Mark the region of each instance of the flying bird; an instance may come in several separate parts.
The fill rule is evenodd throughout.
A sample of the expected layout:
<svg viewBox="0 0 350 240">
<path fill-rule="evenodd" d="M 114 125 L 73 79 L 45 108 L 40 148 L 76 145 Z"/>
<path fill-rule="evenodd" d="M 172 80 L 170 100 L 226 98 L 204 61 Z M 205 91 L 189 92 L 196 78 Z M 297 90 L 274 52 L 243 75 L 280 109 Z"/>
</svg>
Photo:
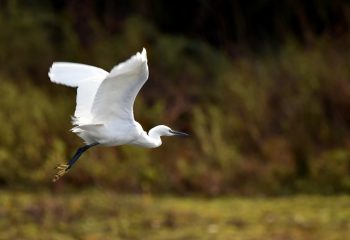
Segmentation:
<svg viewBox="0 0 350 240">
<path fill-rule="evenodd" d="M 109 73 L 101 68 L 83 64 L 64 62 L 54 62 L 51 67 L 48 74 L 51 82 L 77 88 L 76 107 L 72 122 L 74 126 L 71 130 L 84 140 L 85 145 L 79 148 L 71 159 L 65 164 L 61 164 L 57 166 L 58 172 L 53 179 L 54 182 L 66 173 L 86 150 L 96 145 L 111 146 L 115 146 L 127 144 L 150 148 L 159 147 L 162 143 L 160 136 L 188 136 L 188 134 L 173 130 L 167 126 L 163 125 L 159 125 L 145 132 L 140 124 L 134 119 L 133 106 L 136 97 L 141 88 L 147 80 L 149 74 L 148 70 L 146 48 L 141 53 L 139 52 L 127 60 L 115 66 Z"/>
</svg>

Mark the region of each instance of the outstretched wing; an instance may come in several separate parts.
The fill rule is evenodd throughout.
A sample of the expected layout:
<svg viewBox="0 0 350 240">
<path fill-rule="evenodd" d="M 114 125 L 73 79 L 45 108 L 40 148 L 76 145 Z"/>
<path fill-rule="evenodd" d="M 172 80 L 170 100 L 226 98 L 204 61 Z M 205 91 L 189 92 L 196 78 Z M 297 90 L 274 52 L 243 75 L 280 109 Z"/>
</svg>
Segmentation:
<svg viewBox="0 0 350 240">
<path fill-rule="evenodd" d="M 146 81 L 148 77 L 148 71 L 146 50 L 143 49 L 142 53 L 138 53 L 126 61 L 114 67 L 109 74 L 100 85 L 94 99 L 91 111 L 94 121 L 95 122 L 103 122 L 111 120 L 134 121 L 133 108 L 134 101 L 139 91 Z"/>
<path fill-rule="evenodd" d="M 92 118 L 91 113 L 91 108 L 98 88 L 104 79 L 107 77 L 108 73 L 103 69 L 88 65 L 75 63 L 63 62 L 55 62 L 51 67 L 48 75 L 51 81 L 55 83 L 61 84 L 72 87 L 77 87 L 77 94 L 76 101 L 77 103 L 73 121 L 73 124 L 78 125 L 87 124 L 91 123 Z"/>
<path fill-rule="evenodd" d="M 72 87 L 79 87 L 83 83 L 87 81 L 91 78 L 102 78 L 102 81 L 109 73 L 100 68 L 88 65 L 76 63 L 64 62 L 54 62 L 52 65 L 48 74 L 51 81 L 55 83 L 61 84 Z"/>
</svg>

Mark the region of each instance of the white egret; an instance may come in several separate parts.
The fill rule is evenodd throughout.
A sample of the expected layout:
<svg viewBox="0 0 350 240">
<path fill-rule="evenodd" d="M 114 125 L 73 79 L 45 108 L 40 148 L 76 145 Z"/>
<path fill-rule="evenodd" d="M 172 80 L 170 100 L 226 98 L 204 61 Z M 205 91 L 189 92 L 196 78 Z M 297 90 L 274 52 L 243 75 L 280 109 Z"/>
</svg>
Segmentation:
<svg viewBox="0 0 350 240">
<path fill-rule="evenodd" d="M 110 146 L 115 146 L 127 144 L 151 148 L 159 147 L 162 143 L 160 136 L 187 136 L 188 134 L 174 130 L 164 125 L 160 125 L 153 128 L 147 134 L 139 123 L 134 120 L 133 105 L 137 94 L 148 78 L 149 73 L 148 71 L 146 50 L 144 48 L 142 53 L 138 53 L 126 61 L 121 63 L 113 68 L 110 73 L 102 69 L 96 67 L 83 64 L 63 62 L 57 62 L 53 63 L 48 74 L 51 81 L 55 83 L 77 88 L 76 108 L 72 122 L 74 126 L 71 130 L 84 140 L 85 145 L 77 150 L 75 154 L 66 164 L 62 164 L 57 167 L 59 170 L 52 181 L 56 181 L 68 171 L 84 152 L 93 146 L 99 145 Z"/>
</svg>

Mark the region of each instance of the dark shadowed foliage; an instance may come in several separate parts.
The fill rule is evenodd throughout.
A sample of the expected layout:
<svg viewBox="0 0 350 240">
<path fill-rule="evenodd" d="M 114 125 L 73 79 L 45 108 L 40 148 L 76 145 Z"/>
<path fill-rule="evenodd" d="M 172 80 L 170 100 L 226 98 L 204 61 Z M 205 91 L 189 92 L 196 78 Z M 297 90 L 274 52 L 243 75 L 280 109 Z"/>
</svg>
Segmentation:
<svg viewBox="0 0 350 240">
<path fill-rule="evenodd" d="M 22 1 L 0 0 L 0 135 L 0 182 L 3 186 L 39 188 L 50 187 L 59 189 L 62 185 L 80 187 L 96 185 L 128 192 L 168 192 L 184 194 L 195 193 L 214 195 L 225 193 L 250 194 L 288 194 L 297 192 L 320 193 L 350 193 L 350 5 L 344 1 L 269 1 L 262 0 L 246 1 L 110 1 L 42 0 Z M 47 72 L 53 61 L 72 61 L 95 65 L 109 70 L 117 64 L 144 47 L 148 50 L 150 77 L 137 99 L 135 109 L 136 118 L 146 130 L 162 122 L 180 130 L 190 132 L 192 137 L 188 139 L 164 139 L 164 146 L 152 150 L 133 147 L 97 148 L 88 152 L 67 176 L 53 186 L 51 182 L 55 166 L 69 158 L 82 143 L 74 134 L 68 132 L 74 108 L 75 90 L 49 83 Z"/>
</svg>

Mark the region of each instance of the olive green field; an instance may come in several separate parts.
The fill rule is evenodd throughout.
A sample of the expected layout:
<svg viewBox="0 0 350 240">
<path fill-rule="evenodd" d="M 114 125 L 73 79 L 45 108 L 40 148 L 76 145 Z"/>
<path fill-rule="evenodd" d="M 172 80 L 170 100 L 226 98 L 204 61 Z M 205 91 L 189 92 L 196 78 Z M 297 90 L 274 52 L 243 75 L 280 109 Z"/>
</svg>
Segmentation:
<svg viewBox="0 0 350 240">
<path fill-rule="evenodd" d="M 5 240 L 19 239 L 24 240 L 106 240 L 110 239 L 179 240 L 196 239 L 200 240 L 213 239 L 227 240 L 231 239 L 240 240 L 295 240 L 345 240 L 350 238 L 350 196 L 310 196 L 304 195 L 289 197 L 224 197 L 216 198 L 157 196 L 148 194 L 132 195 L 106 191 L 97 187 L 93 190 L 88 190 L 62 193 L 50 192 L 40 192 L 30 193 L 1 190 L 0 195 L 0 239 Z"/>
</svg>

